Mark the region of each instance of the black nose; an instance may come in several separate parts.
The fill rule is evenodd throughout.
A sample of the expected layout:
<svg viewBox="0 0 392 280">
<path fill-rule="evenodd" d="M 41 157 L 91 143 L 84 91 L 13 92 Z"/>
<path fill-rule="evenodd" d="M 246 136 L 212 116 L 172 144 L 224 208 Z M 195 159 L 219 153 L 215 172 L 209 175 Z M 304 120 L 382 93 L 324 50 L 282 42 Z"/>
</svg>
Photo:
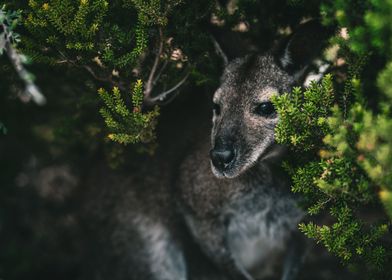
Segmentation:
<svg viewBox="0 0 392 280">
<path fill-rule="evenodd" d="M 210 155 L 212 162 L 214 166 L 222 170 L 226 168 L 233 160 L 235 156 L 235 152 L 233 146 L 229 146 L 226 145 L 222 146 L 215 146 L 215 148 L 210 151 Z"/>
</svg>

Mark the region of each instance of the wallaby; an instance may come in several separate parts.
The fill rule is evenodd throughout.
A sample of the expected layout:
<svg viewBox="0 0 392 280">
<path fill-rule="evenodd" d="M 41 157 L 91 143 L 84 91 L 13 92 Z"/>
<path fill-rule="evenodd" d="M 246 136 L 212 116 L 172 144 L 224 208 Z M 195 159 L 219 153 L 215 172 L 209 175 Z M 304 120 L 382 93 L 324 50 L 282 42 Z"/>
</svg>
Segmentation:
<svg viewBox="0 0 392 280">
<path fill-rule="evenodd" d="M 252 54 L 232 60 L 226 67 L 221 79 L 221 84 L 213 96 L 213 124 L 210 144 L 207 139 L 187 158 L 182 167 L 178 186 L 181 198 L 180 203 L 182 213 L 193 237 L 207 256 L 233 279 L 263 279 L 270 277 L 277 279 L 294 279 L 305 248 L 297 232 L 297 226 L 305 214 L 297 205 L 297 200 L 290 191 L 289 181 L 280 169 L 281 161 L 285 149 L 274 142 L 274 129 L 278 121 L 278 116 L 271 101 L 272 96 L 288 91 L 303 81 L 307 66 L 316 53 L 320 51 L 327 34 L 318 22 L 311 21 L 304 24 L 288 39 L 283 47 L 265 54 Z"/>
<path fill-rule="evenodd" d="M 90 226 L 93 247 L 97 250 L 85 258 L 91 261 L 90 274 L 86 275 L 85 279 L 188 280 L 263 279 L 270 277 L 285 279 L 294 279 L 304 251 L 301 238 L 297 238 L 297 225 L 304 216 L 289 188 L 289 180 L 280 167 L 285 148 L 276 144 L 274 140 L 274 128 L 278 121 L 278 116 L 271 101 L 273 95 L 290 91 L 292 87 L 302 82 L 307 65 L 320 50 L 326 34 L 320 24 L 312 21 L 304 24 L 286 40 L 282 46 L 265 54 L 251 54 L 232 60 L 225 68 L 219 89 L 214 93 L 213 124 L 210 142 L 207 136 L 191 151 L 181 165 L 172 161 L 169 153 L 157 156 L 144 164 L 146 171 L 135 171 L 141 164 L 136 159 L 133 175 L 128 178 L 108 175 L 108 171 L 94 170 L 87 185 L 93 186 L 86 196 L 91 203 L 86 204 L 86 221 L 81 224 L 90 224 L 91 214 L 97 217 L 96 224 Z"/>
</svg>

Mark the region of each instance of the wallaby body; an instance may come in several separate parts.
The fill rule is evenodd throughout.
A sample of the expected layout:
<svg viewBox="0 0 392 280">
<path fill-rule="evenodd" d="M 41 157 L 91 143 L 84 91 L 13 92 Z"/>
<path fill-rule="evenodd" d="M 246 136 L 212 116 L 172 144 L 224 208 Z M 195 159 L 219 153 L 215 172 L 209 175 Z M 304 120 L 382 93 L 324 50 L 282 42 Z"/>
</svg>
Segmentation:
<svg viewBox="0 0 392 280">
<path fill-rule="evenodd" d="M 158 164 L 168 155 L 158 155 L 149 164 L 148 177 L 134 175 L 130 178 L 108 178 L 104 181 L 92 182 L 88 185 L 104 185 L 102 194 L 91 201 L 99 204 L 88 208 L 98 212 L 96 216 L 106 222 L 98 221 L 97 225 L 106 223 L 105 228 L 109 229 L 102 238 L 102 246 L 109 246 L 104 262 L 119 264 L 114 270 L 119 274 L 115 279 L 157 279 L 164 280 L 179 279 L 211 280 L 232 279 L 265 279 L 273 276 L 279 280 L 284 272 L 294 276 L 290 271 L 295 265 L 284 267 L 297 226 L 303 215 L 290 191 L 288 178 L 280 168 L 284 148 L 275 144 L 273 134 L 278 117 L 274 111 L 269 116 L 260 116 L 252 112 L 261 103 L 268 103 L 273 95 L 289 90 L 296 80 L 277 66 L 272 55 L 251 55 L 234 61 L 225 68 L 220 88 L 214 94 L 214 102 L 220 106 L 220 113 L 214 112 L 212 132 L 207 130 L 183 162 L 178 172 L 178 177 L 171 180 L 170 175 L 173 171 L 172 162 L 166 165 Z M 210 149 L 227 144 L 235 146 L 235 161 L 227 167 L 211 163 Z M 100 274 L 106 279 L 114 271 L 111 265 Z M 192 254 L 199 254 L 200 258 L 194 258 Z M 156 170 L 150 166 L 160 166 Z M 174 180 L 175 187 L 170 186 Z M 104 263 L 99 269 L 105 268 Z M 98 174 L 103 172 L 93 171 Z"/>
<path fill-rule="evenodd" d="M 284 273 L 293 275 L 290 271 L 292 267 L 283 267 L 285 257 L 289 254 L 292 241 L 296 236 L 297 226 L 304 215 L 290 189 L 289 181 L 279 167 L 284 148 L 274 144 L 274 128 L 278 118 L 274 111 L 263 113 L 257 111 L 259 105 L 270 106 L 270 97 L 281 92 L 288 92 L 297 80 L 277 65 L 272 55 L 251 55 L 235 60 L 227 66 L 223 75 L 220 87 L 214 95 L 215 110 L 210 144 L 208 138 L 184 163 L 179 184 L 183 214 L 193 236 L 206 254 L 219 266 L 235 279 L 262 279 L 273 276 L 278 277 Z M 227 150 L 233 150 L 233 155 L 225 163 Z M 214 159 L 214 150 L 218 150 L 218 159 Z M 219 153 L 223 153 L 223 159 L 219 158 Z M 212 164 L 209 154 L 211 149 Z"/>
<path fill-rule="evenodd" d="M 232 60 L 225 68 L 220 86 L 213 96 L 214 110 L 211 133 L 192 148 L 180 167 L 169 163 L 161 170 L 154 169 L 154 163 L 149 163 L 147 168 L 155 170 L 140 174 L 148 174 L 148 178 L 131 179 L 123 189 L 111 190 L 118 198 L 109 198 L 117 203 L 96 216 L 106 216 L 111 221 L 108 227 L 111 244 L 109 261 L 118 264 L 118 279 L 184 280 L 265 279 L 272 277 L 276 279 L 295 279 L 295 271 L 302 259 L 304 248 L 297 236 L 297 225 L 305 214 L 297 205 L 297 200 L 291 192 L 288 178 L 281 169 L 281 161 L 285 149 L 274 142 L 274 130 L 279 118 L 271 102 L 272 96 L 290 91 L 293 86 L 300 84 L 307 65 L 316 51 L 315 46 L 320 47 L 319 39 L 320 25 L 312 22 L 291 37 L 281 51 L 264 54 L 254 54 Z M 170 154 L 154 160 L 164 162 Z M 171 180 L 169 174 L 178 174 Z M 124 185 L 124 183 L 111 183 L 111 185 Z M 113 269 L 111 265 L 106 275 Z"/>
<path fill-rule="evenodd" d="M 234 279 L 265 279 L 270 276 L 276 279 L 295 279 L 297 270 L 306 249 L 302 238 L 298 238 L 298 224 L 304 216 L 304 212 L 297 206 L 298 201 L 290 191 L 290 184 L 287 176 L 280 168 L 285 149 L 275 143 L 274 130 L 278 120 L 278 116 L 271 101 L 273 96 L 289 91 L 303 81 L 308 64 L 321 49 L 324 40 L 329 35 L 317 21 L 311 21 L 306 23 L 286 41 L 283 48 L 264 54 L 253 54 L 232 60 L 225 68 L 220 85 L 213 96 L 214 110 L 210 140 L 206 139 L 183 164 L 178 186 L 181 197 L 181 210 L 194 239 L 214 263 Z"/>
</svg>

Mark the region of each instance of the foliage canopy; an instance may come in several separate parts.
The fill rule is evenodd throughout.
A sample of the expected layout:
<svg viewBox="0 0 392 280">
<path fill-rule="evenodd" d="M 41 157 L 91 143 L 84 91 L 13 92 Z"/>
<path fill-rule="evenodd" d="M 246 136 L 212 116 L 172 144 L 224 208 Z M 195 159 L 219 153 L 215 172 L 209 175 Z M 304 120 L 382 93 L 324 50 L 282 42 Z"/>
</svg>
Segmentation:
<svg viewBox="0 0 392 280">
<path fill-rule="evenodd" d="M 117 167 L 126 148 L 110 143 L 109 139 L 122 144 L 137 144 L 139 149 L 152 152 L 157 143 L 156 128 L 160 114 L 160 105 L 168 103 L 181 91 L 185 92 L 193 89 L 212 92 L 218 83 L 221 65 L 206 27 L 212 21 L 217 27 L 237 32 L 246 40 L 254 41 L 262 51 L 268 49 L 274 40 L 280 40 L 305 18 L 321 18 L 323 24 L 336 27 L 340 32 L 330 40 L 330 46 L 322 59 L 330 64 L 330 73 L 319 83 L 312 83 L 307 89 L 297 88 L 273 100 L 281 119 L 275 131 L 277 141 L 288 146 L 293 155 L 300 153 L 304 156 L 290 158 L 284 165 L 292 177 L 292 190 L 300 195 L 312 220 L 299 225 L 300 230 L 337 256 L 354 271 L 378 280 L 392 275 L 392 247 L 387 237 L 391 235 L 392 200 L 392 0 L 277 0 L 257 1 L 249 0 L 227 1 L 147 0 L 42 0 L 14 1 L 0 3 L 0 138 L 22 135 L 41 150 L 45 150 L 49 156 L 69 160 L 81 150 L 91 155 L 101 150 Z M 11 279 L 28 275 L 29 263 L 6 275 Z M 24 105 L 13 99 L 32 100 L 41 105 L 45 103 L 44 93 L 49 102 L 46 107 L 38 108 L 32 105 Z M 15 249 L 11 243 L 2 253 L 13 261 L 19 262 L 13 253 Z M 10 187 L 0 191 L 7 195 L 13 183 L 9 180 L 2 183 Z M 324 215 L 326 223 L 316 224 L 315 219 Z M 7 268 L 0 263 L 0 276 Z M 28 124 L 25 128 L 18 125 L 21 120 Z M 29 118 L 31 114 L 45 117 Z M 11 170 L 12 166 L 4 166 L 4 170 Z M 7 218 L 0 216 L 0 222 Z"/>
</svg>

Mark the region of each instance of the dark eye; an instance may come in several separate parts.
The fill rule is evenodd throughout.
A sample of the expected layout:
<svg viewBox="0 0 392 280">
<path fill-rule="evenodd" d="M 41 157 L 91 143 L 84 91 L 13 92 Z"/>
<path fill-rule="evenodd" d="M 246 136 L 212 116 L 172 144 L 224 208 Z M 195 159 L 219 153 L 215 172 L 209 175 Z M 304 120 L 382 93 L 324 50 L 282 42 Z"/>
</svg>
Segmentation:
<svg viewBox="0 0 392 280">
<path fill-rule="evenodd" d="M 275 113 L 276 112 L 275 109 L 274 105 L 270 102 L 265 102 L 261 103 L 256 107 L 255 112 L 257 115 L 264 116 L 269 116 Z"/>
<path fill-rule="evenodd" d="M 221 109 L 220 110 L 220 105 L 219 105 L 215 103 L 213 105 L 213 111 L 215 115 L 220 115 Z"/>
</svg>

